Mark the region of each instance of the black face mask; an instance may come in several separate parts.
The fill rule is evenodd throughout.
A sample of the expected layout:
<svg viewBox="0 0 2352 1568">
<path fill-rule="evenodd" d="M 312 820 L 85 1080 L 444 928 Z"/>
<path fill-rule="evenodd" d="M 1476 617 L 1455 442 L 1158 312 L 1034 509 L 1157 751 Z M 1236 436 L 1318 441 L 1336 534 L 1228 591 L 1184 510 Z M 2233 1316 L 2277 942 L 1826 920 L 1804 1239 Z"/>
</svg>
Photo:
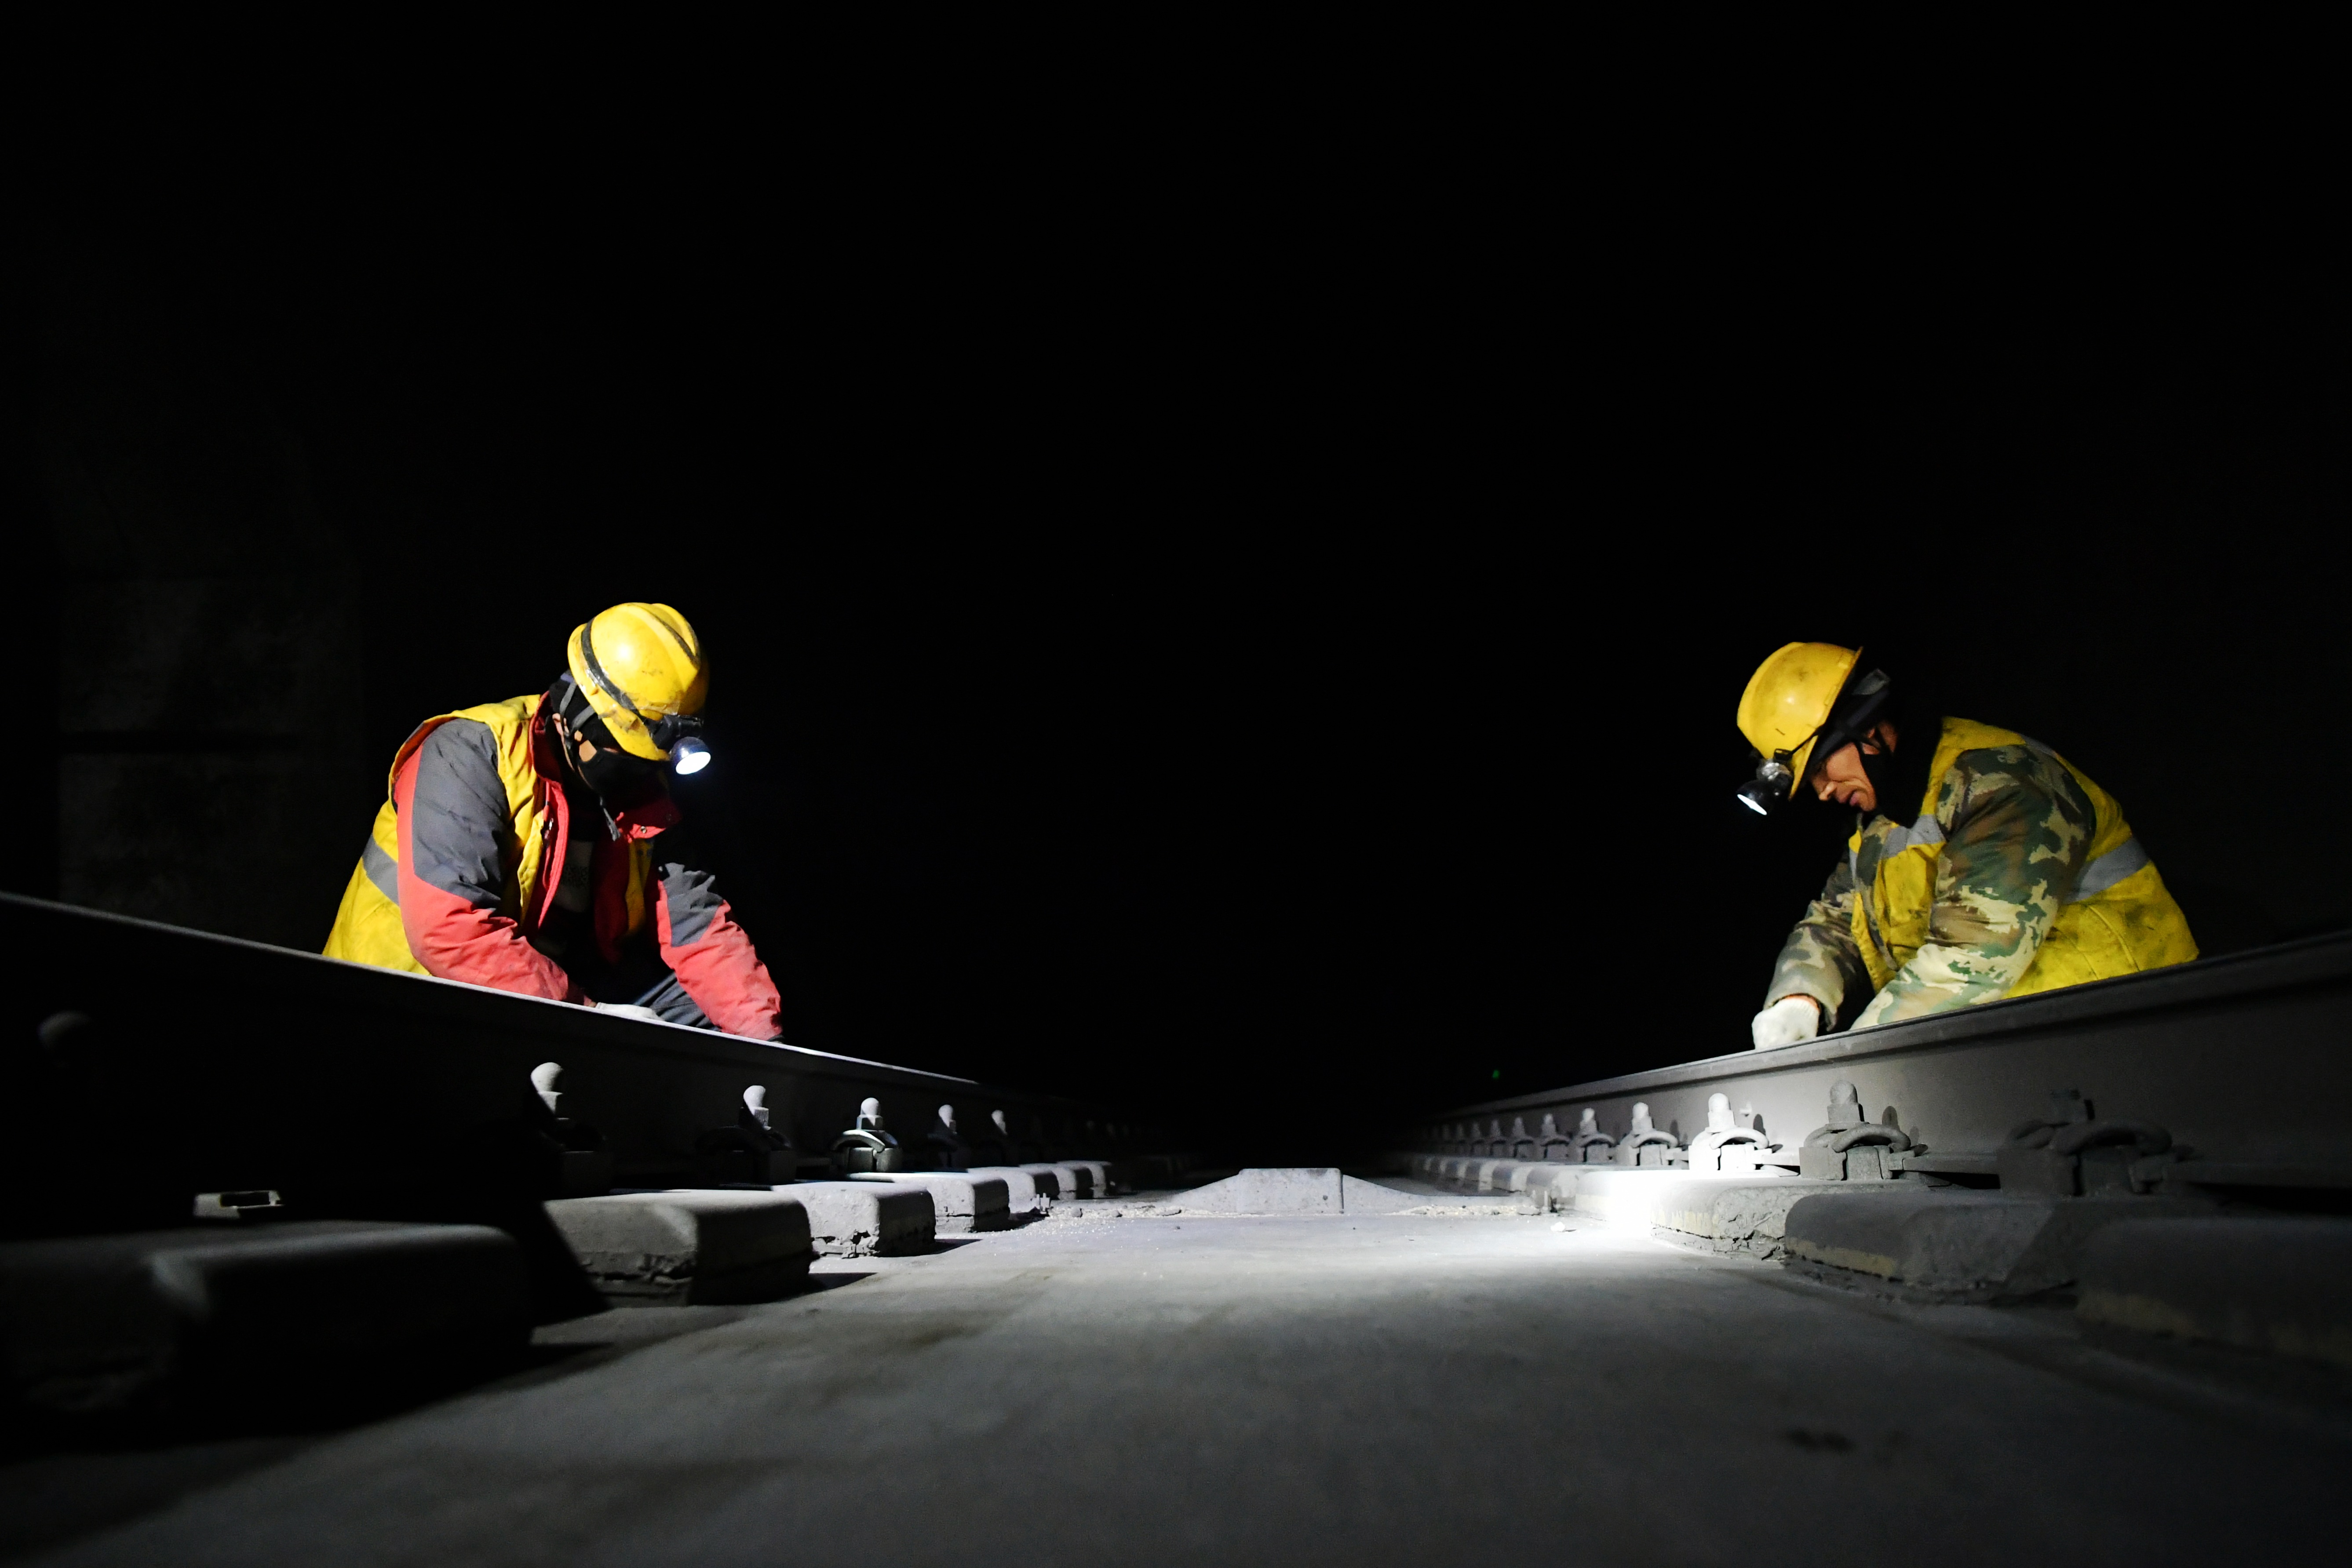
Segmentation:
<svg viewBox="0 0 2352 1568">
<path fill-rule="evenodd" d="M 578 737 L 588 741 L 593 748 L 593 756 L 583 761 L 573 750 L 573 759 L 584 781 L 609 810 L 619 812 L 636 808 L 660 792 L 663 781 L 660 764 L 639 758 L 620 749 L 601 719 L 591 717 L 578 727 Z"/>
<path fill-rule="evenodd" d="M 623 752 L 600 748 L 588 759 L 578 764 L 583 779 L 609 809 L 618 811 L 635 808 L 659 792 L 661 779 L 658 766 Z"/>
<path fill-rule="evenodd" d="M 564 748 L 571 766 L 610 811 L 617 813 L 640 806 L 662 790 L 661 764 L 635 757 L 620 748 L 602 719 L 594 712 L 568 674 L 558 678 L 548 697 L 572 734 Z M 593 756 L 583 762 L 578 756 L 578 742 L 584 739 L 593 747 Z"/>
</svg>

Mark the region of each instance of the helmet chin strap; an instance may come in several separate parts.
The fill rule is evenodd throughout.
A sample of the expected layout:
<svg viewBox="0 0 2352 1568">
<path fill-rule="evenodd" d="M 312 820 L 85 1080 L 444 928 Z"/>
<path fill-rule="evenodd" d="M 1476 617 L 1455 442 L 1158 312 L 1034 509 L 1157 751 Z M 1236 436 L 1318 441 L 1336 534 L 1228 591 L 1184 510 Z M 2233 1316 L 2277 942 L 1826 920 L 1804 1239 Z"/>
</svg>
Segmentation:
<svg viewBox="0 0 2352 1568">
<path fill-rule="evenodd" d="M 557 712 L 567 727 L 576 735 L 582 726 L 593 711 L 585 695 L 567 671 L 558 681 Z"/>
</svg>

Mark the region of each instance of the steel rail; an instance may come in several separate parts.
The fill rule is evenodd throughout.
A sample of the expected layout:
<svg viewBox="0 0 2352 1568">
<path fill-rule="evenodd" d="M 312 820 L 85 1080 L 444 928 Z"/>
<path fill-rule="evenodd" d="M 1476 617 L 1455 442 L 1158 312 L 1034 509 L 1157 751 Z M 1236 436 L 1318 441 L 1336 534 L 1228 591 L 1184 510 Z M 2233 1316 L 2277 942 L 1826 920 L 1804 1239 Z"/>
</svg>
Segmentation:
<svg viewBox="0 0 2352 1568">
<path fill-rule="evenodd" d="M 1531 1133 L 1548 1112 L 1570 1134 L 1583 1107 L 1592 1107 L 1601 1131 L 1622 1135 L 1636 1103 L 1647 1103 L 1654 1124 L 1685 1141 L 1706 1125 L 1707 1097 L 1721 1092 L 1773 1139 L 1792 1144 L 1823 1123 L 1834 1083 L 1851 1082 L 1873 1120 L 1889 1117 L 1937 1155 L 1991 1155 L 2017 1123 L 2046 1113 L 2053 1091 L 2079 1090 L 2101 1116 L 2162 1124 L 2205 1162 L 2266 1167 L 2276 1185 L 2326 1184 L 2352 1167 L 2352 932 L 1822 1038 L 1789 1048 L 1750 1051 L 1453 1109 L 1413 1129 L 1413 1146 L 1438 1149 L 1447 1124 L 1525 1121 Z"/>
<path fill-rule="evenodd" d="M 885 1063 L 650 1021 L 20 896 L 0 894 L 0 936 L 17 976 L 6 1001 L 11 1050 L 26 1051 L 43 1019 L 66 1012 L 88 1016 L 100 1063 L 85 1064 L 83 1103 L 47 1112 L 84 1119 L 91 1138 L 150 1166 L 169 1166 L 186 1192 L 288 1186 L 308 1171 L 379 1189 L 419 1178 L 475 1131 L 534 1113 L 530 1071 L 547 1060 L 563 1065 L 563 1113 L 603 1131 L 623 1182 L 671 1176 L 689 1164 L 697 1134 L 735 1123 L 748 1084 L 765 1084 L 772 1122 L 805 1155 L 824 1153 L 866 1096 L 880 1100 L 887 1124 L 919 1147 L 942 1102 L 977 1118 L 1002 1107 L 1016 1118 L 1044 1116 L 1056 1142 L 1088 1143 L 1083 1124 L 1109 1114 L 1087 1103 Z"/>
</svg>

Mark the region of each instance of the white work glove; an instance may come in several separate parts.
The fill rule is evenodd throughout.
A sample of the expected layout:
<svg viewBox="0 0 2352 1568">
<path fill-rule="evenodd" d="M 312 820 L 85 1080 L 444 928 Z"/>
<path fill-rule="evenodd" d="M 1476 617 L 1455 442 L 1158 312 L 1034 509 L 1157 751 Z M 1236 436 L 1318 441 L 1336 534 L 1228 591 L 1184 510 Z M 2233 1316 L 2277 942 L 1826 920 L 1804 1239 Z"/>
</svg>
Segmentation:
<svg viewBox="0 0 2352 1568">
<path fill-rule="evenodd" d="M 595 1009 L 609 1016 L 618 1016 L 650 1021 L 663 1021 L 659 1014 L 650 1008 L 631 1004 L 604 1003 L 595 1005 Z"/>
<path fill-rule="evenodd" d="M 1751 1023 L 1752 1042 L 1756 1049 L 1769 1049 L 1796 1044 L 1815 1038 L 1820 1029 L 1820 1008 L 1813 999 L 1801 994 L 1784 997 L 1757 1014 Z"/>
</svg>

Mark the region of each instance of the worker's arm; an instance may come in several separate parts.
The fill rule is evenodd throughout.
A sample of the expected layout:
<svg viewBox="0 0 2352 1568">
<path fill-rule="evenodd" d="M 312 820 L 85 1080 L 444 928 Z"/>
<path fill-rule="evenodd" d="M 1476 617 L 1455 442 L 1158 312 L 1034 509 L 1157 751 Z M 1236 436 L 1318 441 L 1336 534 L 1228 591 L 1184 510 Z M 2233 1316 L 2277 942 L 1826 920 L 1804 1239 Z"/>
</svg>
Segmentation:
<svg viewBox="0 0 2352 1568">
<path fill-rule="evenodd" d="M 1870 980 L 1852 931 L 1856 891 L 1849 862 L 1842 860 L 1790 935 L 1777 961 L 1765 1001 L 1767 1008 L 1787 997 L 1811 998 L 1822 1009 L 1821 1030 L 1832 1028 L 1847 996 L 1869 988 Z"/>
<path fill-rule="evenodd" d="M 2073 896 L 2095 832 L 2095 810 L 2065 768 L 2046 752 L 2013 746 L 1962 753 L 1940 785 L 1935 815 L 1945 829 L 1927 941 L 1857 1019 L 1857 1027 L 1898 1020 L 1998 998 L 2022 978 L 2052 923 Z"/>
<path fill-rule="evenodd" d="M 697 1005 L 723 1031 L 757 1040 L 773 1040 L 781 1036 L 780 998 L 775 985 L 709 874 L 673 860 L 657 862 L 656 930 L 662 956 Z"/>
<path fill-rule="evenodd" d="M 477 721 L 455 718 L 437 727 L 398 770 L 393 789 L 399 823 L 398 882 L 402 919 L 412 953 L 431 975 L 529 995 L 574 1001 L 585 1000 L 561 966 L 528 945 L 516 920 L 499 913 L 513 842 L 512 821 L 488 727 Z"/>
</svg>

